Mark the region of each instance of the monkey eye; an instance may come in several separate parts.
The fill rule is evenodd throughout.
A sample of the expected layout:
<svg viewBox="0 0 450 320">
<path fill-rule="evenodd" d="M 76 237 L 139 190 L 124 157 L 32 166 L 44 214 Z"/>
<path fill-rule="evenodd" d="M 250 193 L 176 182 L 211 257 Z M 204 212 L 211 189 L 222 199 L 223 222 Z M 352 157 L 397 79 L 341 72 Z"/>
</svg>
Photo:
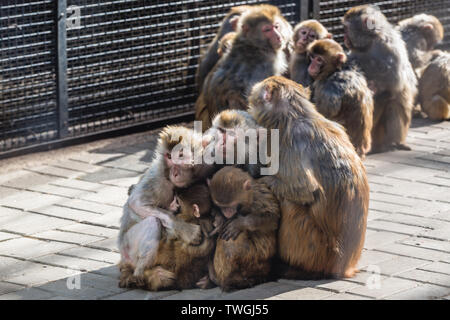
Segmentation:
<svg viewBox="0 0 450 320">
<path fill-rule="evenodd" d="M 171 153 L 169 152 L 167 152 L 166 155 L 167 158 L 169 159 L 173 158 L 171 156 Z"/>
<path fill-rule="evenodd" d="M 309 36 L 310 39 L 315 39 L 316 37 L 316 35 L 314 34 L 312 34 L 310 35 Z"/>
<path fill-rule="evenodd" d="M 278 29 L 276 30 L 280 29 L 280 25 L 278 23 L 274 25 L 275 29 Z"/>
<path fill-rule="evenodd" d="M 272 30 L 272 26 L 267 26 L 263 27 L 263 32 L 270 32 Z"/>
</svg>

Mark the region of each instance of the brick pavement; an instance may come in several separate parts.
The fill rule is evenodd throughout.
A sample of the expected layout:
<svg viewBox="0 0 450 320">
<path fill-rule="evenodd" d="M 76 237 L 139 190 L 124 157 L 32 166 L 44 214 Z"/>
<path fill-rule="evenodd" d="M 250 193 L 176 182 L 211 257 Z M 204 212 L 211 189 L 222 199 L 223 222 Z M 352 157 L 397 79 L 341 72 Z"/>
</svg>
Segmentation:
<svg viewBox="0 0 450 320">
<path fill-rule="evenodd" d="M 220 289 L 150 292 L 117 288 L 118 271 L 116 266 L 119 256 L 116 244 L 122 205 L 126 200 L 128 186 L 136 182 L 150 161 L 155 143 L 155 132 L 145 133 L 53 151 L 47 155 L 38 154 L 0 161 L 0 299 L 270 299 L 450 299 L 450 122 L 434 123 L 425 119 L 414 119 L 407 141 L 414 148 L 412 152 L 398 151 L 369 156 L 365 161 L 371 188 L 369 219 L 365 247 L 359 264 L 361 271 L 353 279 L 310 281 L 281 280 L 230 293 L 223 293 Z"/>
</svg>

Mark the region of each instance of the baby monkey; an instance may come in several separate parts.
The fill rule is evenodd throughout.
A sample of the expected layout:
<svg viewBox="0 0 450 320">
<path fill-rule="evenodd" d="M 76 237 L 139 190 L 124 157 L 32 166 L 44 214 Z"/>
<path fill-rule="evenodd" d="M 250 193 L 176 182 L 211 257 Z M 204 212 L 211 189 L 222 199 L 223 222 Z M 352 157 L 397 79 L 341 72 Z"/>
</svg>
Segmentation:
<svg viewBox="0 0 450 320">
<path fill-rule="evenodd" d="M 270 190 L 265 184 L 254 179 L 246 172 L 238 168 L 228 166 L 218 171 L 209 182 L 211 197 L 215 205 L 220 208 L 221 214 L 216 217 L 215 222 L 216 228 L 210 235 L 218 233 L 219 235 L 213 260 L 209 267 L 209 279 L 218 285 L 225 291 L 249 287 L 266 281 L 270 272 L 271 260 L 276 252 L 276 235 L 280 214 L 279 204 Z"/>
<path fill-rule="evenodd" d="M 197 184 L 187 188 L 179 190 L 170 208 L 175 212 L 179 212 L 176 217 L 185 222 L 195 224 L 200 226 L 202 233 L 202 242 L 198 245 L 192 245 L 163 231 L 156 256 L 151 265 L 145 267 L 143 278 L 132 278 L 132 270 L 129 275 L 122 273 L 120 286 L 128 286 L 132 285 L 154 291 L 166 289 L 186 289 L 195 287 L 198 280 L 207 274 L 208 270 L 207 264 L 214 249 L 214 240 L 209 238 L 208 235 L 213 229 L 213 219 L 210 214 L 211 208 L 211 203 L 210 194 L 208 188 L 205 184 Z"/>
</svg>

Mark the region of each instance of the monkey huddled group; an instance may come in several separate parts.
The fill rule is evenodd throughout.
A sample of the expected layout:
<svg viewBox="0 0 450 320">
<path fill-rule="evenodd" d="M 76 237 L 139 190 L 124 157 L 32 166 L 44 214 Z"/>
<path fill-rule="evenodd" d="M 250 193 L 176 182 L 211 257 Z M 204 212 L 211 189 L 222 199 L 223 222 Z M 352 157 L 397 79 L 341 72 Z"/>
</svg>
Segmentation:
<svg viewBox="0 0 450 320">
<path fill-rule="evenodd" d="M 263 159 L 256 163 L 247 161 L 258 151 L 248 143 L 243 163 L 228 165 L 199 161 L 205 154 L 211 136 L 180 126 L 168 126 L 161 132 L 153 161 L 138 183 L 130 188 L 128 200 L 124 207 L 119 236 L 121 287 L 140 287 L 150 290 L 221 287 L 225 291 L 248 287 L 276 278 L 312 279 L 350 277 L 354 275 L 364 242 L 369 202 L 369 186 L 362 161 L 368 152 L 380 152 L 394 149 L 409 150 L 405 142 L 415 102 L 431 119 L 450 119 L 449 54 L 433 48 L 443 37 L 442 25 L 435 17 L 423 14 L 401 21 L 395 28 L 376 7 L 367 5 L 351 8 L 343 17 L 347 54 L 322 24 L 315 20 L 302 21 L 292 28 L 276 6 L 263 5 L 233 7 L 222 22 L 217 34 L 200 61 L 196 77 L 199 93 L 195 107 L 196 117 L 202 124 L 202 129 L 222 137 L 212 143 L 223 147 L 224 156 L 237 146 L 238 130 L 254 130 L 260 143 L 259 129 L 278 130 L 278 167 L 274 174 L 260 175 L 267 162 Z"/>
</svg>

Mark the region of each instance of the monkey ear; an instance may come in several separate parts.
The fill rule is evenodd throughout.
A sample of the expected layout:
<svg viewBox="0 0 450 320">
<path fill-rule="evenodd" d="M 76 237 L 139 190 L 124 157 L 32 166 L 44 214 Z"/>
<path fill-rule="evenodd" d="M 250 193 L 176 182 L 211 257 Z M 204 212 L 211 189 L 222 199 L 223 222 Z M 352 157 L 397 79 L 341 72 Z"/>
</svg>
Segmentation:
<svg viewBox="0 0 450 320">
<path fill-rule="evenodd" d="M 346 63 L 347 58 L 345 54 L 346 53 L 340 52 L 339 51 L 336 55 L 336 58 L 337 64 L 339 67 Z"/>
<path fill-rule="evenodd" d="M 264 100 L 268 102 L 270 102 L 272 98 L 272 93 L 271 88 L 267 87 L 264 89 L 263 98 Z"/>
<path fill-rule="evenodd" d="M 333 38 L 333 35 L 331 33 L 327 33 L 326 38 L 331 39 Z"/>
<path fill-rule="evenodd" d="M 210 186 L 211 182 L 211 179 L 207 178 L 206 181 L 207 181 L 207 185 Z"/>
<path fill-rule="evenodd" d="M 249 26 L 247 24 L 243 24 L 241 28 L 242 28 L 242 31 L 245 35 L 249 30 Z"/>
<path fill-rule="evenodd" d="M 193 204 L 193 211 L 194 209 L 193 213 L 196 218 L 200 218 L 200 214 L 199 207 L 197 204 Z"/>
<path fill-rule="evenodd" d="M 230 22 L 231 26 L 233 31 L 236 31 L 238 26 L 238 23 L 240 16 L 236 16 L 232 18 L 231 18 L 229 22 Z"/>
<path fill-rule="evenodd" d="M 246 180 L 243 185 L 243 188 L 245 191 L 249 191 L 251 188 L 251 180 Z"/>
<path fill-rule="evenodd" d="M 422 26 L 423 31 L 424 30 L 433 30 L 433 25 L 429 23 L 425 24 Z"/>
</svg>

